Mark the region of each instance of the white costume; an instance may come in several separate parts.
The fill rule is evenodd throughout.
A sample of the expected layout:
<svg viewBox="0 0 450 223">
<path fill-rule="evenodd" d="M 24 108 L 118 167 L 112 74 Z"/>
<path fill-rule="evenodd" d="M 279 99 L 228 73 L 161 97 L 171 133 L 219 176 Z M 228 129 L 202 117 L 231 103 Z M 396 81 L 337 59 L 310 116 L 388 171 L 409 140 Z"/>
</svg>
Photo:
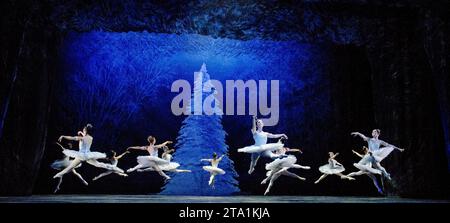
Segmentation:
<svg viewBox="0 0 450 223">
<path fill-rule="evenodd" d="M 282 175 L 300 179 L 301 180 L 305 180 L 305 178 L 303 178 L 295 174 L 288 171 L 288 169 L 293 168 L 310 169 L 310 167 L 308 166 L 302 166 L 298 164 L 296 164 L 297 160 L 296 156 L 290 155 L 286 156 L 288 157 L 280 158 L 276 159 L 270 163 L 266 164 L 266 170 L 269 170 L 266 174 L 267 177 L 261 182 L 261 184 L 265 184 L 269 180 L 270 180 L 269 184 L 266 190 L 264 195 L 266 195 L 270 190 L 277 178 Z"/>
<path fill-rule="evenodd" d="M 238 149 L 238 152 L 249 153 L 254 153 L 275 159 L 276 158 L 280 156 L 271 152 L 274 151 L 284 147 L 284 144 L 279 142 L 275 143 L 267 143 L 268 137 L 268 133 L 261 131 L 260 132 L 256 131 L 253 135 L 253 138 L 255 142 L 254 145 L 253 145 Z"/>
<path fill-rule="evenodd" d="M 174 172 L 192 172 L 189 170 L 183 170 L 177 169 L 180 165 L 179 163 L 175 162 L 171 162 L 172 156 L 172 155 L 168 154 L 163 154 L 163 159 L 169 163 L 163 163 L 158 165 L 159 169 L 163 171 Z M 153 167 L 149 167 L 145 169 L 137 169 L 138 172 L 151 171 L 156 171 Z"/>
<path fill-rule="evenodd" d="M 370 178 L 372 179 L 374 185 L 377 189 L 379 193 L 382 193 L 382 189 L 379 186 L 377 182 L 376 176 L 373 174 L 380 174 L 383 172 L 378 169 L 373 169 L 372 164 L 376 163 L 376 162 L 373 156 L 369 152 L 363 156 L 361 160 L 357 163 L 353 163 L 355 164 L 353 165 L 361 171 L 351 173 L 346 176 L 349 177 L 361 175 L 366 175 Z"/>
<path fill-rule="evenodd" d="M 376 162 L 380 162 L 384 159 L 394 150 L 394 146 L 390 146 L 382 147 L 380 149 L 381 144 L 388 144 L 383 141 L 378 139 L 373 138 L 369 138 L 367 142 L 368 142 L 368 147 L 370 152 L 371 151 Z"/>
<path fill-rule="evenodd" d="M 55 178 L 60 177 L 69 171 L 77 166 L 84 161 L 91 165 L 96 166 L 94 167 L 102 168 L 115 171 L 124 171 L 119 168 L 109 164 L 98 162 L 97 159 L 102 159 L 106 158 L 106 154 L 98 152 L 91 152 L 90 150 L 91 144 L 92 146 L 93 137 L 89 135 L 86 135 L 81 137 L 79 141 L 79 151 L 72 150 L 68 149 L 63 150 L 64 155 L 74 159 L 72 160 L 70 165 L 60 172 L 53 177 Z"/>
<path fill-rule="evenodd" d="M 381 170 L 372 168 L 372 165 L 375 161 L 374 157 L 368 153 L 366 153 L 358 163 L 354 163 L 353 165 L 360 170 L 364 172 L 366 172 L 374 174 L 381 174 Z"/>
<path fill-rule="evenodd" d="M 102 173 L 94 178 L 93 177 L 93 181 L 98 180 L 100 178 L 108 175 L 114 173 L 121 176 L 128 176 L 128 175 L 124 173 L 124 172 L 121 168 L 117 167 L 118 161 L 118 159 L 112 159 L 111 164 L 109 165 L 111 165 L 106 172 Z"/>
<path fill-rule="evenodd" d="M 283 154 L 276 154 L 272 152 L 274 151 L 284 147 L 284 144 L 279 141 L 280 142 L 274 143 L 267 143 L 268 137 L 268 133 L 261 131 L 255 131 L 253 135 L 253 138 L 255 142 L 254 145 L 238 149 L 238 152 L 249 153 L 251 153 L 251 160 L 250 167 L 248 173 L 250 174 L 253 172 L 258 160 L 260 156 L 268 157 L 272 159 L 275 159 L 279 157 L 284 156 Z"/>
<path fill-rule="evenodd" d="M 222 157 L 215 159 L 202 159 L 202 161 L 206 161 L 211 162 L 211 166 L 203 166 L 203 169 L 208 172 L 210 173 L 210 179 L 208 183 L 208 185 L 212 186 L 214 181 L 214 177 L 217 175 L 224 175 L 225 173 L 226 172 L 222 169 L 218 167 L 219 162 L 222 160 L 223 156 Z"/>
<path fill-rule="evenodd" d="M 323 165 L 319 167 L 319 171 L 323 173 L 323 174 L 327 174 L 330 175 L 340 173 L 344 171 L 345 171 L 345 169 L 342 164 L 338 163 L 335 159 L 328 159 L 328 164 Z"/>
</svg>

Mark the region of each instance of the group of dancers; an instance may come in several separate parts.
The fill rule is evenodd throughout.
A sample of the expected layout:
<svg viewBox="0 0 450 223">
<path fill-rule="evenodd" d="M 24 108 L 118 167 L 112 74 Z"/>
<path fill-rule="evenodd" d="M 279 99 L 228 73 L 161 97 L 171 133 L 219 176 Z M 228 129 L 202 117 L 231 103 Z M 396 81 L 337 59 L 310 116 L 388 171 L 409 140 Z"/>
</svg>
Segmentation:
<svg viewBox="0 0 450 223">
<path fill-rule="evenodd" d="M 149 144 L 145 146 L 132 146 L 127 148 L 125 152 L 119 155 L 114 151 L 108 156 L 104 153 L 90 151 L 93 140 L 91 133 L 93 127 L 91 124 L 87 124 L 82 131 L 79 131 L 77 136 L 61 136 L 56 144 L 61 148 L 64 158 L 59 160 L 54 161 L 51 165 L 52 169 L 61 170 L 52 178 L 60 178 L 54 193 L 60 190 L 60 186 L 64 175 L 70 172 L 77 176 L 86 186 L 89 183 L 75 170 L 81 166 L 83 162 L 99 168 L 106 169 L 106 171 L 93 178 L 94 181 L 113 173 L 127 178 L 127 173 L 138 172 L 155 171 L 165 178 L 166 181 L 172 179 L 164 172 L 172 172 L 176 173 L 191 172 L 191 170 L 177 169 L 181 165 L 176 162 L 172 162 L 172 153 L 175 149 L 169 149 L 168 145 L 173 143 L 170 140 L 157 145 L 155 136 L 148 136 L 147 140 Z M 147 151 L 150 155 L 137 157 L 137 165 L 127 170 L 126 172 L 117 166 L 119 159 L 132 151 L 130 150 L 140 150 Z M 204 170 L 210 173 L 209 185 L 214 188 L 214 179 L 216 175 L 224 175 L 225 171 L 217 167 L 224 155 L 220 157 L 214 152 L 212 159 L 202 159 L 198 162 L 208 161 L 212 164 L 209 166 L 203 166 Z M 68 149 L 61 144 L 63 140 L 74 141 L 79 142 L 79 150 L 77 151 L 72 149 L 72 143 L 68 143 Z M 158 152 L 161 148 L 163 152 L 160 158 Z M 109 163 L 99 162 L 102 160 L 109 160 Z"/>
<path fill-rule="evenodd" d="M 274 134 L 263 131 L 264 124 L 262 120 L 258 119 L 254 115 L 252 125 L 252 132 L 255 143 L 253 145 L 238 149 L 238 152 L 251 153 L 251 158 L 250 167 L 247 173 L 252 174 L 258 161 L 261 156 L 274 160 L 264 166 L 267 171 L 266 178 L 260 183 L 263 184 L 269 182 L 265 194 L 269 193 L 274 182 L 282 175 L 292 177 L 303 181 L 306 179 L 288 171 L 290 168 L 299 169 L 310 169 L 310 167 L 297 164 L 297 158 L 293 155 L 287 155 L 286 152 L 303 152 L 298 149 L 291 149 L 284 146 L 283 140 L 289 138 L 284 134 Z M 404 150 L 379 139 L 381 131 L 375 128 L 372 132 L 372 137 L 368 137 L 358 132 L 352 132 L 351 136 L 359 137 L 368 143 L 368 147 L 363 147 L 363 155 L 353 150 L 351 151 L 362 159 L 353 165 L 359 170 L 346 175 L 342 174 L 345 170 L 344 166 L 335 159 L 340 153 L 329 152 L 328 163 L 319 167 L 319 171 L 323 174 L 314 182 L 317 184 L 329 175 L 338 175 L 341 179 L 354 180 L 353 176 L 366 175 L 372 179 L 374 185 L 380 194 L 384 194 L 382 188 L 378 185 L 376 175 L 381 175 L 387 179 L 391 180 L 390 174 L 386 170 L 381 164 L 381 161 L 389 155 L 394 150 L 404 151 Z M 267 143 L 268 138 L 279 138 L 278 142 L 274 143 Z"/>
<path fill-rule="evenodd" d="M 60 136 L 57 143 L 62 150 L 65 158 L 53 162 L 51 167 L 60 171 L 52 178 L 60 178 L 54 193 L 59 190 L 64 175 L 71 172 L 76 176 L 87 186 L 88 182 L 75 170 L 85 163 L 107 170 L 92 179 L 94 181 L 113 173 L 127 178 L 127 173 L 153 171 L 164 177 L 166 181 L 172 179 L 164 172 L 183 173 L 192 171 L 178 168 L 180 164 L 172 161 L 172 155 L 173 149 L 169 149 L 168 145 L 173 141 L 166 141 L 160 144 L 156 144 L 156 138 L 152 136 L 147 137 L 148 145 L 128 147 L 125 152 L 119 155 L 113 150 L 108 156 L 104 153 L 91 151 L 93 139 L 91 133 L 93 126 L 88 124 L 74 136 Z M 260 157 L 266 157 L 273 160 L 265 165 L 266 177 L 260 184 L 268 184 L 264 195 L 268 194 L 275 181 L 282 175 L 292 177 L 303 181 L 307 180 L 289 171 L 291 169 L 310 169 L 310 167 L 298 164 L 296 156 L 288 153 L 302 153 L 301 149 L 287 148 L 283 142 L 289 138 L 284 134 L 274 134 L 263 131 L 264 124 L 262 120 L 253 116 L 252 126 L 251 130 L 255 144 L 236 150 L 239 152 L 252 154 L 248 174 L 252 174 Z M 329 175 L 338 175 L 341 179 L 354 180 L 353 176 L 366 175 L 371 178 L 379 193 L 383 193 L 377 182 L 376 175 L 381 175 L 390 180 L 390 174 L 382 167 L 380 162 L 394 150 L 404 151 L 379 139 L 380 130 L 376 129 L 372 131 L 372 137 L 367 137 L 357 131 L 350 134 L 359 137 L 368 143 L 368 147 L 363 147 L 363 154 L 352 151 L 362 159 L 354 165 L 359 171 L 344 175 L 345 167 L 335 159 L 339 153 L 329 152 L 328 163 L 318 168 L 322 175 L 315 181 L 315 185 Z M 198 162 L 208 162 L 212 165 L 202 167 L 210 174 L 208 185 L 214 188 L 215 176 L 226 174 L 218 165 L 224 156 L 214 153 L 211 159 L 202 159 Z M 125 171 L 118 167 L 118 160 L 133 150 L 140 150 L 147 151 L 149 155 L 137 157 L 137 165 Z M 72 143 L 67 143 L 68 149 L 61 144 L 63 140 L 78 142 L 79 146 L 78 151 L 72 149 Z M 268 143 L 268 138 L 279 139 L 276 143 Z M 110 161 L 108 163 L 97 161 L 102 159 Z M 160 158 L 158 152 L 161 148 L 163 152 Z"/>
</svg>

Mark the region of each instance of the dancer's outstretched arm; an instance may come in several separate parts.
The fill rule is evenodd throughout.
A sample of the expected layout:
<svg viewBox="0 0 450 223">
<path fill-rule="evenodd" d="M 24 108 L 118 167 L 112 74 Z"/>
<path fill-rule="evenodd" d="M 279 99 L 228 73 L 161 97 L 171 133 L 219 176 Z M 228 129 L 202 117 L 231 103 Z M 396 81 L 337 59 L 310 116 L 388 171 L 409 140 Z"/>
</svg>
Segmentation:
<svg viewBox="0 0 450 223">
<path fill-rule="evenodd" d="M 126 151 L 120 155 L 119 156 L 115 156 L 116 159 L 118 160 L 128 153 L 130 153 L 130 151 L 126 150 L 128 151 Z"/>
<path fill-rule="evenodd" d="M 61 147 L 62 150 L 66 150 L 66 148 L 58 142 L 56 142 L 57 145 Z"/>
<path fill-rule="evenodd" d="M 334 154 L 331 158 L 330 156 L 331 159 L 335 159 L 335 157 L 336 157 L 340 154 L 338 153 Z"/>
<path fill-rule="evenodd" d="M 251 130 L 252 134 L 255 134 L 256 132 L 256 125 L 257 117 L 254 115 L 252 118 L 252 129 Z"/>
<path fill-rule="evenodd" d="M 132 147 L 128 147 L 127 150 L 132 150 L 130 149 L 139 150 L 147 150 L 146 146 L 130 146 Z"/>
<path fill-rule="evenodd" d="M 283 138 L 288 139 L 287 135 L 283 134 L 276 134 L 268 133 L 267 136 L 269 138 L 278 138 L 285 137 Z"/>
<path fill-rule="evenodd" d="M 170 141 L 165 141 L 165 142 L 158 145 L 155 145 L 154 147 L 155 149 L 159 149 L 167 145 L 167 144 L 171 144 L 174 142 Z"/>
<path fill-rule="evenodd" d="M 352 150 L 353 153 L 361 158 L 365 157 L 361 154 L 360 154 L 354 150 Z"/>
<path fill-rule="evenodd" d="M 211 159 L 202 159 L 199 161 L 207 162 L 211 162 L 213 160 Z"/>
<path fill-rule="evenodd" d="M 357 136 L 361 138 L 365 141 L 368 141 L 369 139 L 369 138 L 362 134 L 358 132 L 352 132 L 351 135 L 356 137 Z"/>
<path fill-rule="evenodd" d="M 225 155 L 224 153 L 223 155 L 216 160 L 221 161 L 222 159 Z"/>
<path fill-rule="evenodd" d="M 77 136 L 66 136 L 62 135 L 64 136 L 60 136 L 58 140 L 60 142 L 64 139 L 70 140 L 73 141 L 81 141 L 83 137 Z"/>
<path fill-rule="evenodd" d="M 393 147 L 393 148 L 398 150 L 402 152 L 405 150 L 398 147 L 388 143 L 382 140 L 380 140 L 380 144 L 387 147 Z"/>
</svg>

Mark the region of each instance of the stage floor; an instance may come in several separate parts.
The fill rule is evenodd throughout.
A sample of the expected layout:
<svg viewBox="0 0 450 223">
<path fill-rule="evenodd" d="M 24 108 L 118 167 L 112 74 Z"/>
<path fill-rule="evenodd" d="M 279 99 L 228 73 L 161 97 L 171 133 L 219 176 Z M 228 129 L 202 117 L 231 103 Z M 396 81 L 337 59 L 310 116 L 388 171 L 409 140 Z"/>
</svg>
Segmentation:
<svg viewBox="0 0 450 223">
<path fill-rule="evenodd" d="M 35 195 L 31 196 L 22 196 L 0 197 L 0 203 L 383 203 L 387 204 L 398 203 L 450 203 L 450 200 L 415 199 L 392 197 L 349 197 L 327 196 L 229 196 L 225 197 L 209 196 L 174 196 L 152 195 Z"/>
</svg>

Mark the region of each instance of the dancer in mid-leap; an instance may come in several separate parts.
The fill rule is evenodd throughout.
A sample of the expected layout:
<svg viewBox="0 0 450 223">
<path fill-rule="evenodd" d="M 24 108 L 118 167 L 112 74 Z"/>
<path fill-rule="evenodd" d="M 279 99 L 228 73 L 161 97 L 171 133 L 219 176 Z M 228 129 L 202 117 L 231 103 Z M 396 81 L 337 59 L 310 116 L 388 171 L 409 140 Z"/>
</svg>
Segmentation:
<svg viewBox="0 0 450 223">
<path fill-rule="evenodd" d="M 323 173 L 319 178 L 319 179 L 315 181 L 315 184 L 319 183 L 322 180 L 327 176 L 330 175 L 336 175 L 341 177 L 341 179 L 355 180 L 354 179 L 354 178 L 343 175 L 342 172 L 346 170 L 345 169 L 344 166 L 337 161 L 336 161 L 335 157 L 340 154 L 338 153 L 334 154 L 333 152 L 329 152 L 328 164 L 326 164 L 322 166 L 319 167 L 319 171 Z"/>
<path fill-rule="evenodd" d="M 213 187 L 214 189 L 214 179 L 216 175 L 221 175 L 225 174 L 225 171 L 222 169 L 218 167 L 219 162 L 221 161 L 224 156 L 223 154 L 221 157 L 217 158 L 217 154 L 215 152 L 212 159 L 201 159 L 201 161 L 211 162 L 211 166 L 203 166 L 203 169 L 208 172 L 210 173 L 210 178 L 208 184 L 208 185 Z"/>
<path fill-rule="evenodd" d="M 163 172 L 160 168 L 161 165 L 165 165 L 170 163 L 170 161 L 165 160 L 158 157 L 158 151 L 161 147 L 162 148 L 168 144 L 172 144 L 172 141 L 167 141 L 161 144 L 157 145 L 155 145 L 156 141 L 156 138 L 150 135 L 147 139 L 149 145 L 145 146 L 133 146 L 128 148 L 127 150 L 135 149 L 136 150 L 143 150 L 148 152 L 150 156 L 138 156 L 137 159 L 138 164 L 134 167 L 127 170 L 128 173 L 135 171 L 139 169 L 143 170 L 146 169 L 151 168 L 157 172 L 167 180 L 171 179 L 170 177 Z"/>
<path fill-rule="evenodd" d="M 70 159 L 70 157 L 66 155 L 64 155 L 64 158 L 59 160 L 54 161 L 51 165 L 51 169 L 52 168 L 56 170 L 61 170 L 69 166 L 71 162 L 74 159 Z M 81 165 L 81 163 L 70 171 L 83 182 L 83 184 L 87 186 L 88 184 L 83 178 L 75 169 L 80 167 Z M 60 185 L 62 184 L 63 178 L 64 177 L 60 177 L 59 180 L 59 181 L 54 191 L 54 193 L 55 193 L 60 190 Z M 61 148 L 63 151 L 67 149 L 59 143 L 57 142 L 56 144 L 61 147 Z M 68 143 L 68 149 L 72 149 L 72 144 L 70 143 Z"/>
<path fill-rule="evenodd" d="M 178 163 L 170 161 L 172 160 L 172 155 L 169 153 L 171 153 L 175 150 L 174 149 L 170 149 L 166 146 L 164 146 L 163 149 L 163 153 L 161 156 L 161 158 L 169 162 L 170 163 L 160 165 L 158 166 L 161 171 L 172 172 L 178 173 L 187 172 L 191 172 L 191 170 L 178 169 L 178 167 L 181 165 Z M 158 171 L 156 169 L 152 167 L 147 167 L 149 168 L 141 169 L 137 169 L 137 172 L 156 171 Z"/>
<path fill-rule="evenodd" d="M 284 144 L 280 143 L 267 143 L 268 138 L 279 138 L 283 137 L 287 139 L 287 136 L 284 134 L 273 134 L 263 131 L 264 124 L 262 120 L 255 117 L 257 116 L 253 116 L 253 120 L 251 132 L 252 132 L 254 141 L 255 141 L 254 145 L 238 149 L 238 152 L 251 153 L 251 160 L 250 167 L 248 173 L 251 174 L 254 170 L 257 163 L 258 159 L 262 156 L 268 157 L 272 159 L 275 159 L 281 156 L 281 155 L 272 152 L 284 147 Z"/>
<path fill-rule="evenodd" d="M 267 177 L 260 184 L 266 184 L 269 180 L 269 184 L 264 194 L 265 195 L 269 192 L 274 183 L 278 178 L 278 177 L 282 175 L 291 177 L 296 178 L 303 181 L 306 179 L 288 171 L 290 168 L 303 169 L 310 169 L 310 166 L 304 166 L 297 164 L 296 165 L 297 159 L 294 155 L 286 155 L 286 152 L 302 152 L 298 149 L 292 149 L 284 147 L 274 152 L 281 156 L 270 163 L 266 164 L 266 170 L 269 170 L 266 174 Z"/>
<path fill-rule="evenodd" d="M 68 149 L 63 150 L 64 154 L 69 157 L 74 158 L 71 162 L 70 165 L 55 175 L 53 178 L 61 177 L 76 167 L 82 162 L 85 162 L 96 167 L 101 168 L 113 170 L 118 169 L 112 165 L 104 163 L 98 161 L 98 159 L 102 159 L 106 158 L 106 154 L 98 152 L 91 152 L 90 148 L 92 144 L 93 138 L 90 134 L 93 128 L 91 124 L 88 124 L 84 127 L 82 132 L 78 132 L 79 136 L 63 136 L 59 137 L 58 141 L 60 142 L 64 139 L 72 141 L 79 141 L 79 151 L 72 150 Z"/>
<path fill-rule="evenodd" d="M 375 169 L 371 166 L 376 162 L 372 154 L 367 147 L 363 146 L 363 153 L 365 154 L 360 154 L 357 152 L 353 150 L 351 151 L 356 155 L 358 156 L 362 159 L 357 163 L 352 164 L 357 168 L 359 169 L 359 171 L 348 174 L 347 177 L 350 177 L 362 175 L 366 175 L 370 178 L 372 179 L 374 185 L 377 189 L 377 191 L 381 194 L 383 194 L 383 190 L 380 187 L 377 182 L 376 176 L 374 175 L 381 175 L 382 173 L 379 169 Z"/>
<path fill-rule="evenodd" d="M 107 171 L 102 173 L 94 178 L 93 177 L 93 181 L 97 180 L 112 173 L 114 173 L 120 176 L 127 177 L 128 175 L 124 173 L 124 171 L 118 167 L 117 166 L 119 158 L 120 159 L 125 155 L 129 153 L 130 153 L 130 151 L 126 151 L 120 155 L 118 155 L 118 157 L 116 152 L 112 150 L 111 152 L 111 156 L 108 158 L 113 166 L 117 167 L 118 168 L 114 170 L 107 170 Z"/>
<path fill-rule="evenodd" d="M 399 148 L 384 141 L 379 139 L 379 136 L 381 132 L 379 129 L 375 129 L 373 130 L 372 131 L 372 138 L 367 137 L 364 135 L 358 132 L 352 132 L 351 135 L 353 136 L 357 136 L 361 138 L 365 141 L 368 142 L 368 148 L 369 150 L 372 154 L 375 160 L 374 167 L 375 168 L 379 169 L 388 180 L 392 179 L 391 178 L 390 175 L 380 163 L 383 159 L 387 157 L 394 149 L 398 150 L 403 153 L 404 149 Z M 383 147 L 379 148 L 381 147 L 379 146 L 385 146 Z"/>
</svg>

